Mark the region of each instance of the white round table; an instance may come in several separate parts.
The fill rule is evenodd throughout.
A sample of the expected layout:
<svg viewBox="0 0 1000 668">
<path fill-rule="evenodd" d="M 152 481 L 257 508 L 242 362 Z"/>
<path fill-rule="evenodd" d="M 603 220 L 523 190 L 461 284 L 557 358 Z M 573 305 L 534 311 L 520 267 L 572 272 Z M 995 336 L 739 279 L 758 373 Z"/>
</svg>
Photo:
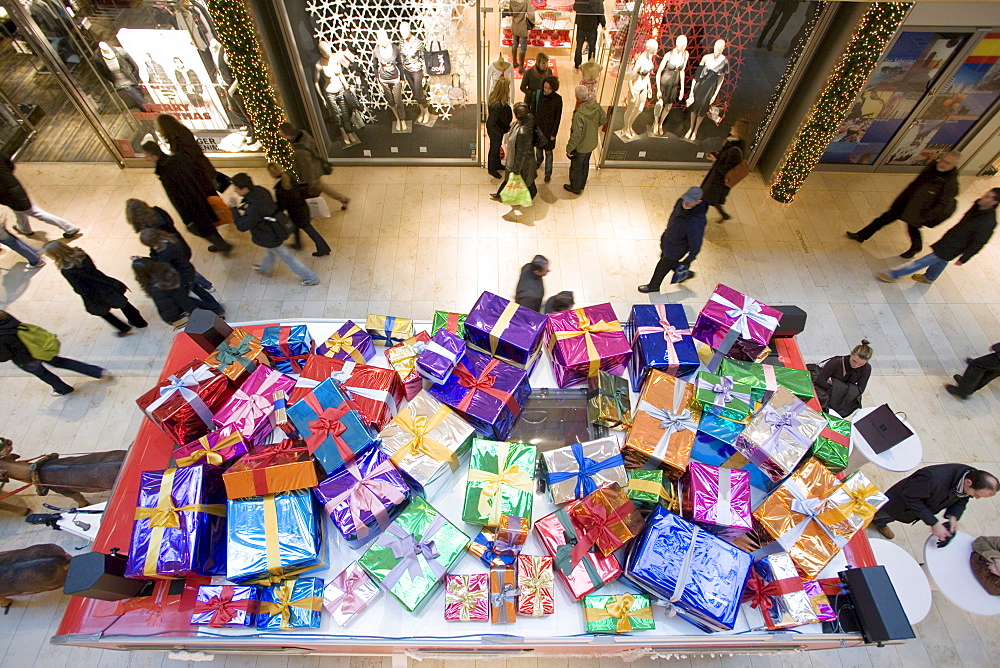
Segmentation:
<svg viewBox="0 0 1000 668">
<path fill-rule="evenodd" d="M 901 420 L 911 431 L 912 435 L 893 447 L 881 453 L 876 453 L 857 429 L 852 428 L 849 461 L 844 474 L 852 474 L 869 462 L 887 470 L 897 472 L 905 472 L 914 469 L 922 462 L 922 445 L 920 439 L 912 425 L 906 419 Z M 870 407 L 858 410 L 851 418 L 852 425 L 873 411 L 878 407 Z"/>
<path fill-rule="evenodd" d="M 924 545 L 923 555 L 925 571 L 942 594 L 956 606 L 970 613 L 987 616 L 1000 615 L 1000 596 L 989 595 L 974 576 L 970 562 L 974 537 L 964 532 L 958 532 L 945 548 L 937 548 L 937 537 L 930 535 Z"/>
</svg>

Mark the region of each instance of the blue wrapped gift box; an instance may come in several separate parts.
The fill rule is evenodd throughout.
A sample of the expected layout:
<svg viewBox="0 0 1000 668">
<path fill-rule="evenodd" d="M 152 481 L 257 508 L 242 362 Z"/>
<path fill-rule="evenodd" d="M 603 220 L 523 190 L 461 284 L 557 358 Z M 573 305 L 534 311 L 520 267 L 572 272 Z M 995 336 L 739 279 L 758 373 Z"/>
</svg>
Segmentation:
<svg viewBox="0 0 1000 668">
<path fill-rule="evenodd" d="M 375 441 L 367 427 L 364 418 L 355 408 L 355 404 L 346 397 L 333 379 L 326 379 L 287 409 L 287 415 L 298 431 L 313 457 L 319 462 L 326 473 L 330 474 L 347 461 L 353 460 L 357 454 Z"/>
<path fill-rule="evenodd" d="M 632 345 L 633 354 L 628 367 L 633 390 L 639 393 L 647 369 L 655 368 L 680 378 L 685 377 L 697 371 L 700 365 L 687 317 L 681 304 L 642 304 L 633 306 L 624 332 Z"/>
<path fill-rule="evenodd" d="M 692 447 L 691 460 L 706 464 L 748 471 L 751 486 L 768 493 L 780 484 L 772 480 L 758 468 L 737 451 L 734 446 L 700 432 L 696 436 Z"/>
</svg>

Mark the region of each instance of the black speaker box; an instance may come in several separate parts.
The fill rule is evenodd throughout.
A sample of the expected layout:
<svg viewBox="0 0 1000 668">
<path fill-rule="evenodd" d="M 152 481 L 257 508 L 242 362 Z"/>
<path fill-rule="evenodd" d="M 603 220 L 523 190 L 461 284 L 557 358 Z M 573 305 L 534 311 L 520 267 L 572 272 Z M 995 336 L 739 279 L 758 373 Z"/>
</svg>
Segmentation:
<svg viewBox="0 0 1000 668">
<path fill-rule="evenodd" d="M 791 305 L 786 306 L 774 306 L 782 315 L 773 336 L 780 338 L 785 338 L 794 336 L 805 330 L 807 315 L 805 311 L 799 307 Z"/>
<path fill-rule="evenodd" d="M 912 639 L 915 635 L 899 600 L 885 567 L 879 566 L 849 569 L 840 573 L 841 580 L 847 585 L 850 596 L 854 602 L 854 611 L 866 642 L 879 643 L 891 640 Z"/>
<path fill-rule="evenodd" d="M 184 330 L 205 352 L 211 353 L 231 334 L 232 329 L 225 321 L 214 312 L 203 309 L 195 309 L 191 314 Z"/>
<path fill-rule="evenodd" d="M 75 555 L 70 562 L 64 586 L 64 594 L 108 601 L 114 601 L 132 598 L 140 594 L 151 582 L 147 581 L 125 578 L 124 574 L 127 561 L 125 557 L 115 554 L 110 555 L 97 552 Z"/>
</svg>

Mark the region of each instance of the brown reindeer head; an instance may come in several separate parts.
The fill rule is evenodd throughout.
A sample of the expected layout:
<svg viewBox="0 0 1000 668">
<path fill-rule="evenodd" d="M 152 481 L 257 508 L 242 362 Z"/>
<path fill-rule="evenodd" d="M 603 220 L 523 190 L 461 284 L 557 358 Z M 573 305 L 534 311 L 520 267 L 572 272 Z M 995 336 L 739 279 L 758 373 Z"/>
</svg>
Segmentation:
<svg viewBox="0 0 1000 668">
<path fill-rule="evenodd" d="M 0 461 L 13 461 L 19 458 L 19 456 L 13 453 L 13 444 L 11 440 L 4 437 L 0 437 Z"/>
</svg>

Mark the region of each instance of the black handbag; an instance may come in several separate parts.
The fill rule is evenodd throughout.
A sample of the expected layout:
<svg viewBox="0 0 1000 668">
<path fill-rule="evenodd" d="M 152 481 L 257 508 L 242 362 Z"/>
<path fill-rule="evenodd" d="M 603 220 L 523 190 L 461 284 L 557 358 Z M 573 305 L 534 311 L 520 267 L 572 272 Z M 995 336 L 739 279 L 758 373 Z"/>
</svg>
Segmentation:
<svg viewBox="0 0 1000 668">
<path fill-rule="evenodd" d="M 425 68 L 428 74 L 436 76 L 447 75 L 451 73 L 451 65 L 449 52 L 442 48 L 439 41 L 432 41 L 424 54 L 424 58 Z"/>
</svg>

